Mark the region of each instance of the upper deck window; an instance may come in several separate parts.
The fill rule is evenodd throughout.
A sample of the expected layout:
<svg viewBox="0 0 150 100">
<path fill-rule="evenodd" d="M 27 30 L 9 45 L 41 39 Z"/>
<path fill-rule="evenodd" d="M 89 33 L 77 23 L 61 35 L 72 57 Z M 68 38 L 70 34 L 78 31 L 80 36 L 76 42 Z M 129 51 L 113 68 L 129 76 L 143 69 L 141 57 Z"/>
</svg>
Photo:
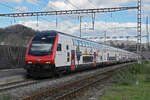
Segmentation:
<svg viewBox="0 0 150 100">
<path fill-rule="evenodd" d="M 58 44 L 57 47 L 57 51 L 62 51 L 62 47 L 61 44 Z"/>
</svg>

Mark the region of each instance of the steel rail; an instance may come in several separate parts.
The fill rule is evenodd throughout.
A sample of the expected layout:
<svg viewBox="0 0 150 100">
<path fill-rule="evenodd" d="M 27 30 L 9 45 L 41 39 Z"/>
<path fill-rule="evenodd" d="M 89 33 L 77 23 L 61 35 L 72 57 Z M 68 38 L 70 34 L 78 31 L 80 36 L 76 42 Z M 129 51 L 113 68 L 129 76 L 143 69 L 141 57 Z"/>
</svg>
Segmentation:
<svg viewBox="0 0 150 100">
<path fill-rule="evenodd" d="M 0 86 L 0 92 L 6 91 L 11 89 L 20 88 L 18 87 L 28 86 L 29 85 L 38 83 L 38 81 L 26 80 L 22 80 L 24 81 L 13 82 L 1 85 Z"/>
</svg>

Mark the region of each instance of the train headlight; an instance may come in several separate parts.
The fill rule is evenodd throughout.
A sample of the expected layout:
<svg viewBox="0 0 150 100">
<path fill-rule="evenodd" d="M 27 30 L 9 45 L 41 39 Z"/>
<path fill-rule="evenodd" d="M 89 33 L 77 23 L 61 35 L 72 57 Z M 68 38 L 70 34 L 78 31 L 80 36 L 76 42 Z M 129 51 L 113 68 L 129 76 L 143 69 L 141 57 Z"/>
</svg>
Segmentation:
<svg viewBox="0 0 150 100">
<path fill-rule="evenodd" d="M 29 64 L 32 64 L 32 62 L 30 61 L 26 62 Z"/>
<path fill-rule="evenodd" d="M 46 64 L 50 64 L 52 62 L 45 62 Z"/>
</svg>

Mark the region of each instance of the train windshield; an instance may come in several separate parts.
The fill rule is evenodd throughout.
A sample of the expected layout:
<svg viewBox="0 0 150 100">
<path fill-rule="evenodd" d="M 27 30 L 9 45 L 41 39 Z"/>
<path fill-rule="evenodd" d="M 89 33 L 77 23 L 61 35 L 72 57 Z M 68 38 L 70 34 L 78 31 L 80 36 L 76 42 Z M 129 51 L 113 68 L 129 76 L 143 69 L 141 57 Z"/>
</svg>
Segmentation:
<svg viewBox="0 0 150 100">
<path fill-rule="evenodd" d="M 55 39 L 55 37 L 53 36 L 47 36 L 45 37 L 45 36 L 38 39 L 33 39 L 30 47 L 29 54 L 35 56 L 43 56 L 48 55 L 52 53 L 53 46 Z"/>
</svg>

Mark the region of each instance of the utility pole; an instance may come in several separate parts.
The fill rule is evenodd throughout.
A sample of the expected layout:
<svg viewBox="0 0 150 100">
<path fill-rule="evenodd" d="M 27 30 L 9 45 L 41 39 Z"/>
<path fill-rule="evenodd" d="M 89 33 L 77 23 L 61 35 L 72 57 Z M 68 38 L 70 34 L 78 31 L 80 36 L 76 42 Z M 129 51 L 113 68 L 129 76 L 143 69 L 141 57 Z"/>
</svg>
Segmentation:
<svg viewBox="0 0 150 100">
<path fill-rule="evenodd" d="M 104 33 L 104 43 L 106 46 L 106 30 Z"/>
<path fill-rule="evenodd" d="M 147 50 L 149 50 L 149 33 L 148 26 L 149 28 L 148 23 L 148 15 L 146 18 L 146 27 L 147 39 Z"/>
<path fill-rule="evenodd" d="M 82 17 L 84 16 L 80 16 L 79 18 L 80 22 L 80 37 L 81 39 L 81 34 L 82 22 Z"/>
<path fill-rule="evenodd" d="M 58 30 L 58 20 L 56 16 L 56 30 Z"/>
<path fill-rule="evenodd" d="M 141 37 L 141 0 L 138 0 L 138 11 L 137 22 L 138 20 L 137 25 L 137 50 L 138 58 L 137 59 L 139 64 L 143 63 L 142 62 L 142 58 L 141 45 L 141 40 L 142 42 Z"/>
<path fill-rule="evenodd" d="M 93 13 L 92 18 L 92 29 L 94 30 L 95 18 L 95 13 Z"/>
<path fill-rule="evenodd" d="M 38 15 L 37 17 L 37 23 L 36 24 L 37 30 L 38 32 L 39 20 Z"/>
<path fill-rule="evenodd" d="M 126 36 L 127 41 L 126 50 L 130 49 L 128 47 L 129 37 L 131 36 Z"/>
</svg>

